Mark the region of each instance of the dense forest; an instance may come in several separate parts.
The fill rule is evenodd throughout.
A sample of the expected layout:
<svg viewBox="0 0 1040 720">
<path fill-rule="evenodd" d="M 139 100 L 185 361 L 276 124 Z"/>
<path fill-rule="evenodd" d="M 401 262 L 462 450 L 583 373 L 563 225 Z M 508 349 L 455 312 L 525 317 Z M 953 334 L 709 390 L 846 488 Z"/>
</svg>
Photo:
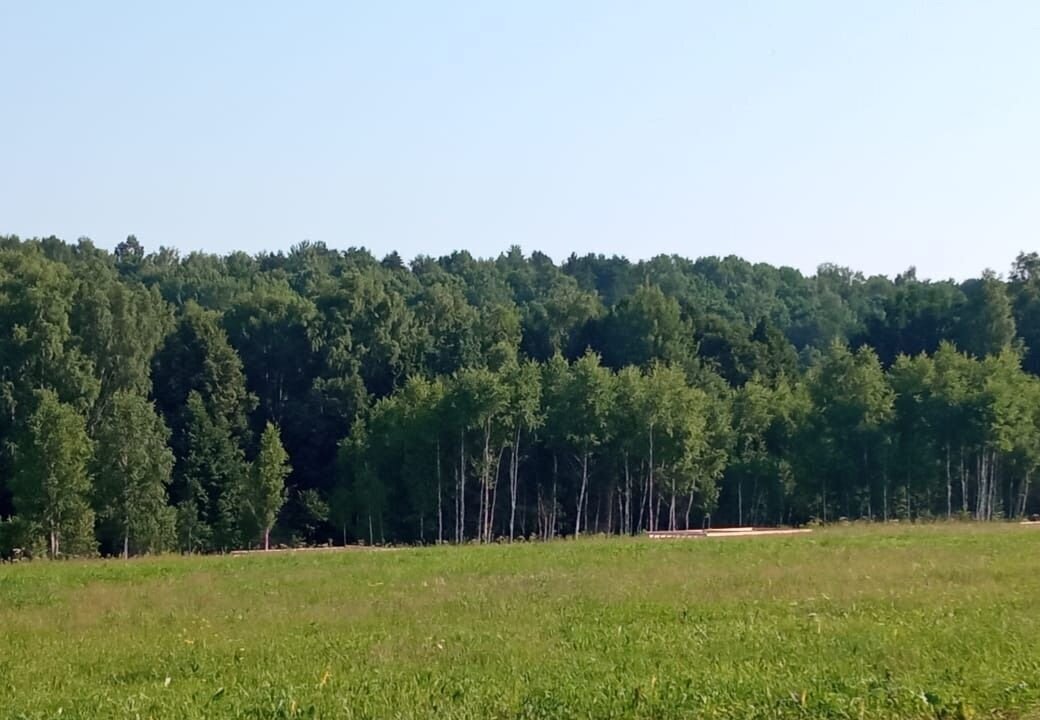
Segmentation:
<svg viewBox="0 0 1040 720">
<path fill-rule="evenodd" d="M 645 262 L 591 255 L 556 264 L 546 255 L 513 248 L 493 260 L 462 253 L 412 260 L 303 242 L 285 254 L 147 252 L 132 235 L 111 253 L 82 240 L 0 238 L 0 546 L 63 555 L 225 550 L 266 544 L 496 541 L 730 524 L 794 524 L 838 519 L 1009 518 L 1040 511 L 1031 480 L 1040 460 L 1040 256 L 1021 254 L 1005 280 L 991 271 L 964 282 L 919 280 L 912 269 L 892 279 L 822 265 L 814 275 L 733 258 L 660 256 Z"/>
</svg>

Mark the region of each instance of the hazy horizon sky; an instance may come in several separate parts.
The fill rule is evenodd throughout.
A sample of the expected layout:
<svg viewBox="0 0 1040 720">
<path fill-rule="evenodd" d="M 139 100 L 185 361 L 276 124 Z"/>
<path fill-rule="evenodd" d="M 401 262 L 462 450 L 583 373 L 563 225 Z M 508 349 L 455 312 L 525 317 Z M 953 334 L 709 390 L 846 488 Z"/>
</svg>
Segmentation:
<svg viewBox="0 0 1040 720">
<path fill-rule="evenodd" d="M 964 279 L 988 267 L 1005 274 L 1018 251 L 1040 249 L 1040 8 L 1036 2 L 713 2 L 382 2 L 214 3 L 0 2 L 0 235 L 86 237 L 107 248 L 134 233 L 148 249 L 277 251 L 306 239 L 336 247 L 365 246 L 378 256 L 396 249 L 405 258 L 460 249 L 491 257 L 515 244 L 563 259 L 572 252 L 645 258 L 658 254 L 738 256 L 811 271 L 825 261 L 890 276 L 916 265 L 920 277 Z"/>
</svg>

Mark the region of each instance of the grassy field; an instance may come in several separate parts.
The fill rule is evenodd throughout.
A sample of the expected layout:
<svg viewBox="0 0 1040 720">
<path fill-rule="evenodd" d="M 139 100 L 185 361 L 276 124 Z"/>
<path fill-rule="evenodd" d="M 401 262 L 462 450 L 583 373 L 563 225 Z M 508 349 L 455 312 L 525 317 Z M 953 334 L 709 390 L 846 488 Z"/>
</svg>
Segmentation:
<svg viewBox="0 0 1040 720">
<path fill-rule="evenodd" d="M 538 545 L 409 549 L 395 551 L 24 564 L 0 567 L 0 717 L 134 718 L 469 718 L 1040 717 L 1040 529 L 1015 526 L 829 528 L 806 536 L 684 541 L 595 540 Z"/>
</svg>

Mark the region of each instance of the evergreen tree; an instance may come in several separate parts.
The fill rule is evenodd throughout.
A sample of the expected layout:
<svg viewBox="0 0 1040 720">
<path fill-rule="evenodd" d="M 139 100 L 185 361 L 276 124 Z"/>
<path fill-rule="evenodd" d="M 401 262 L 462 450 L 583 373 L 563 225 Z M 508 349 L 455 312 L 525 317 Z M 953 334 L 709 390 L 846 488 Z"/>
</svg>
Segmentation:
<svg viewBox="0 0 1040 720">
<path fill-rule="evenodd" d="M 991 271 L 985 271 L 981 278 L 967 282 L 963 286 L 967 301 L 964 306 L 958 334 L 958 345 L 970 354 L 980 357 L 998 353 L 1014 341 L 1016 330 L 1015 323 L 1006 287 Z"/>
<path fill-rule="evenodd" d="M 189 396 L 187 406 L 187 452 L 181 471 L 181 504 L 178 515 L 182 523 L 177 535 L 182 538 L 192 537 L 193 542 L 201 542 L 203 537 L 208 539 L 205 549 L 225 550 L 242 545 L 242 492 L 248 470 L 241 447 L 237 443 L 226 418 L 211 415 L 200 395 L 193 391 Z"/>
</svg>

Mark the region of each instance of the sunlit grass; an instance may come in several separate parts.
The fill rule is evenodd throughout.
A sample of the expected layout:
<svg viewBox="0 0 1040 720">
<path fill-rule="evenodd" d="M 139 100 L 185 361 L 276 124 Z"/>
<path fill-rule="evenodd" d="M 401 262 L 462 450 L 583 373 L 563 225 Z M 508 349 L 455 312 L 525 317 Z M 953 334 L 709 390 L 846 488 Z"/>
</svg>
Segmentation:
<svg viewBox="0 0 1040 720">
<path fill-rule="evenodd" d="M 398 551 L 24 564 L 0 568 L 0 716 L 42 718 L 154 717 L 499 718 L 648 717 L 1021 717 L 1040 708 L 1040 528 L 955 526 L 832 528 L 806 536 L 672 541 L 597 539 L 541 545 L 402 549 Z"/>
</svg>

